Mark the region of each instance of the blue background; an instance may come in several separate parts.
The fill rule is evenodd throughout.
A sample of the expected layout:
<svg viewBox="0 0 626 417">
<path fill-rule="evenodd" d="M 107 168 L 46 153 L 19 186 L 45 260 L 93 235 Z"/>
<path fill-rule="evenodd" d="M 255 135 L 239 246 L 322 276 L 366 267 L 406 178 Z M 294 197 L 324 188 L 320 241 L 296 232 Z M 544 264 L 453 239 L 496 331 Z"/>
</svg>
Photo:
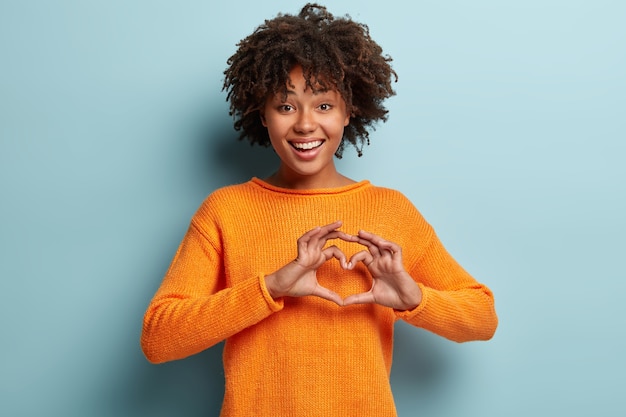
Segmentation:
<svg viewBox="0 0 626 417">
<path fill-rule="evenodd" d="M 448 249 L 472 274 L 494 290 L 501 324 L 493 340 L 459 345 L 399 324 L 392 381 L 400 416 L 625 416 L 626 316 L 624 263 L 626 214 L 626 2 L 616 1 L 379 1 L 347 0 L 326 2 L 332 12 L 367 23 L 373 36 L 392 57 L 399 77 L 396 96 L 389 101 L 390 120 L 375 131 L 362 159 L 349 149 L 338 165 L 346 175 L 403 191 L 435 227 Z M 273 152 L 237 142 L 221 86 L 226 61 L 240 39 L 277 12 L 296 13 L 302 4 L 291 1 L 57 1 L 1 0 L 0 9 L 0 414 L 4 416 L 217 416 L 223 389 L 219 347 L 185 360 L 158 366 L 148 364 L 138 347 L 142 316 L 198 204 L 216 187 L 271 173 L 276 162 Z"/>
</svg>

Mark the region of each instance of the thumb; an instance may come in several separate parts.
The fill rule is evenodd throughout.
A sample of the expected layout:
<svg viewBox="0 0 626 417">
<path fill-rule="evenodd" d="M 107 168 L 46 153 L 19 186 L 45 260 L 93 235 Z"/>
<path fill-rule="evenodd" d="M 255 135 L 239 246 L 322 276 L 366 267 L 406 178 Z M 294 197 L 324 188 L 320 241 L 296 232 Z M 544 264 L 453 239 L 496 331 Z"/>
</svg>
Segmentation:
<svg viewBox="0 0 626 417">
<path fill-rule="evenodd" d="M 344 305 L 343 299 L 336 293 L 318 284 L 311 294 L 312 295 L 335 303 L 340 306 Z"/>
<path fill-rule="evenodd" d="M 370 304 L 376 302 L 374 296 L 371 291 L 362 293 L 354 294 L 347 297 L 342 301 L 344 306 L 355 304 Z"/>
</svg>

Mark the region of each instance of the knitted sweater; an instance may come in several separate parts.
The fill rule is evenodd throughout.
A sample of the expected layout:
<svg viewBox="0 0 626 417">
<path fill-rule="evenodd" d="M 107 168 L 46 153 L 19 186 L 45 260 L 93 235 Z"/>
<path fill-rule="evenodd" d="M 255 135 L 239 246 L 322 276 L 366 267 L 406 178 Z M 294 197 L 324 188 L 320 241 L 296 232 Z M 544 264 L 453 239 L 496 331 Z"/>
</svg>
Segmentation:
<svg viewBox="0 0 626 417">
<path fill-rule="evenodd" d="M 225 397 L 221 417 L 281 416 L 396 416 L 389 380 L 392 360 L 393 323 L 399 319 L 457 342 L 491 339 L 497 325 L 493 296 L 489 289 L 475 280 L 447 253 L 431 227 L 406 197 L 396 191 L 374 186 L 367 180 L 339 188 L 316 190 L 292 190 L 275 187 L 255 177 L 249 182 L 220 189 L 208 196 L 195 215 L 163 281 L 145 313 L 141 345 L 148 360 L 157 363 L 184 358 L 204 350 L 224 340 Z M 378 305 L 354 305 L 343 307 L 316 297 L 272 299 L 265 286 L 265 277 L 296 258 L 296 240 L 306 231 L 338 220 L 344 221 L 341 230 L 353 235 L 362 229 L 401 245 L 405 268 L 417 282 L 423 293 L 422 303 L 414 310 L 401 312 Z M 362 263 L 352 270 L 343 270 L 337 260 L 329 260 L 319 269 L 317 275 L 319 283 L 343 296 L 369 290 L 372 278 Z M 329 242 L 338 246 L 348 257 L 365 248 L 354 242 L 335 241 Z"/>
</svg>

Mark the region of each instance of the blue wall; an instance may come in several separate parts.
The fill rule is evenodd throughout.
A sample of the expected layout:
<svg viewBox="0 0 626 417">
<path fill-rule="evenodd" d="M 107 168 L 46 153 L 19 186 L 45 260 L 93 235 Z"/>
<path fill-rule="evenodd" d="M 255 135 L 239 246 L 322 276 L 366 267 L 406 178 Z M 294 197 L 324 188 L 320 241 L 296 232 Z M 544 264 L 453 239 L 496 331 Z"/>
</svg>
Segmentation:
<svg viewBox="0 0 626 417">
<path fill-rule="evenodd" d="M 390 100 L 391 120 L 376 131 L 362 159 L 349 150 L 339 165 L 348 176 L 403 190 L 435 226 L 446 246 L 466 268 L 495 291 L 501 325 L 493 341 L 458 345 L 401 324 L 398 328 L 393 383 L 401 416 L 625 416 L 626 320 L 624 257 L 626 198 L 626 3 L 619 1 L 386 1 L 341 0 L 327 3 L 336 15 L 347 13 L 369 25 L 372 34 L 392 57 L 399 76 L 397 96 Z M 197 206 L 215 187 L 270 173 L 276 161 L 272 153 L 236 141 L 221 88 L 223 68 L 237 41 L 276 12 L 297 12 L 300 4 L 285 0 L 269 2 L 151 1 L 18 1 L 0 0 L 0 416 L 216 416 L 223 390 L 219 347 L 180 362 L 156 366 L 146 363 L 138 344 L 142 316 Z"/>
</svg>

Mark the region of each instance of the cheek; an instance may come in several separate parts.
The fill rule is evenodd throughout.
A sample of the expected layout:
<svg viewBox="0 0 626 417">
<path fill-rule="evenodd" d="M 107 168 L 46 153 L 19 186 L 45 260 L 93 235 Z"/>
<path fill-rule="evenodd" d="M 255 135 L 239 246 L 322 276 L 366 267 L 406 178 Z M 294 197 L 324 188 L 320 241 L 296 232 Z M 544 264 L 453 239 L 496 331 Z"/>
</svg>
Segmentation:
<svg viewBox="0 0 626 417">
<path fill-rule="evenodd" d="M 334 129 L 337 133 L 337 135 L 343 135 L 344 130 L 346 126 L 348 126 L 349 122 L 349 118 L 338 117 L 333 123 Z"/>
<path fill-rule="evenodd" d="M 281 131 L 280 127 L 275 124 L 274 125 L 270 119 L 269 123 L 266 122 L 265 126 L 267 131 L 271 146 L 275 149 L 280 146 L 282 142 L 282 138 L 284 137 L 284 132 Z"/>
<path fill-rule="evenodd" d="M 276 121 L 270 118 L 268 119 L 266 118 L 262 123 L 264 124 L 263 125 L 266 129 L 271 140 L 274 136 L 275 137 L 280 135 L 281 128 L 281 125 L 276 123 Z"/>
</svg>

